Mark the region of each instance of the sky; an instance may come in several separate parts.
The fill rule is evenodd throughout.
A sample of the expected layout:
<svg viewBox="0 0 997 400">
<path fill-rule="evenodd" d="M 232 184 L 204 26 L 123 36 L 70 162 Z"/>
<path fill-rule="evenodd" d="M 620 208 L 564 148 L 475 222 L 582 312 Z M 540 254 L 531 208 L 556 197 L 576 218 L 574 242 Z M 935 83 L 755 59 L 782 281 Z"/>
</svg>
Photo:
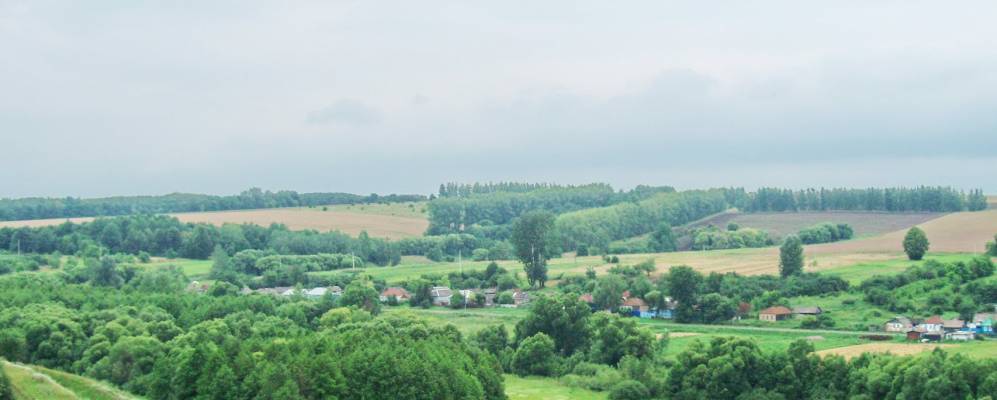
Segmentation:
<svg viewBox="0 0 997 400">
<path fill-rule="evenodd" d="M 997 2 L 844 1 L 828 2 L 772 1 L 430 1 L 94 1 L 0 0 L 0 197 L 129 195 L 180 192 L 233 194 L 250 187 L 291 190 L 429 194 L 446 181 L 607 182 L 620 189 L 645 184 L 693 188 L 726 186 L 841 187 L 945 185 L 997 194 L 997 28 Z"/>
</svg>

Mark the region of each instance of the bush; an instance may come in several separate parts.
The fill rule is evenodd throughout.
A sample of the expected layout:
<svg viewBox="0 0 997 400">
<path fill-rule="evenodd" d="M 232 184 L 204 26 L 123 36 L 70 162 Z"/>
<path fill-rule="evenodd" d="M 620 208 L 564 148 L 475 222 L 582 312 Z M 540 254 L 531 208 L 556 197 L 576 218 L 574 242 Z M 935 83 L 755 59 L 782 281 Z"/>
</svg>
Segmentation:
<svg viewBox="0 0 997 400">
<path fill-rule="evenodd" d="M 640 382 L 633 380 L 625 380 L 614 385 L 609 394 L 609 400 L 640 400 L 649 398 L 650 395 L 648 389 Z"/>
<path fill-rule="evenodd" d="M 990 256 L 997 257 L 997 236 L 996 234 L 994 238 L 995 240 L 996 241 L 987 243 L 987 252 Z"/>
<path fill-rule="evenodd" d="M 921 260 L 929 248 L 929 242 L 923 230 L 917 227 L 912 227 L 907 233 L 903 241 L 903 247 L 905 252 L 910 260 Z"/>
<path fill-rule="evenodd" d="M 513 368 L 517 374 L 524 376 L 529 375 L 552 376 L 557 366 L 557 358 L 554 341 L 547 335 L 543 333 L 538 333 L 525 339 L 520 345 L 515 354 L 513 361 Z"/>
<path fill-rule="evenodd" d="M 589 254 L 589 249 L 587 245 L 585 244 L 581 244 L 577 247 L 576 252 L 576 256 L 588 256 Z"/>
</svg>

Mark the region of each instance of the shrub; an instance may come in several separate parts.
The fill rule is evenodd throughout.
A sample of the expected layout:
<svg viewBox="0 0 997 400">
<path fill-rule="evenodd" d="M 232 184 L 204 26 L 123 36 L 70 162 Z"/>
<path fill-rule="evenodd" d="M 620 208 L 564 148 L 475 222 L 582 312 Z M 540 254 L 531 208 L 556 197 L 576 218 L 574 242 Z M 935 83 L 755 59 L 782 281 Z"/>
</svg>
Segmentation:
<svg viewBox="0 0 997 400">
<path fill-rule="evenodd" d="M 625 380 L 614 385 L 609 394 L 609 400 L 640 400 L 649 398 L 650 395 L 648 389 L 641 383 L 635 380 Z"/>
<path fill-rule="evenodd" d="M 996 241 L 987 243 L 987 252 L 990 256 L 997 257 L 997 235 L 996 233 L 994 238 L 995 240 Z"/>
<path fill-rule="evenodd" d="M 581 244 L 577 247 L 576 251 L 576 255 L 579 256 L 588 256 L 589 254 L 589 250 L 587 245 L 585 244 Z"/>
<path fill-rule="evenodd" d="M 905 252 L 910 260 L 921 260 L 929 248 L 929 242 L 923 230 L 917 227 L 912 227 L 907 233 L 903 241 L 903 247 Z"/>
<path fill-rule="evenodd" d="M 0 400 L 14 400 L 12 387 L 10 381 L 2 367 L 2 361 L 0 361 Z"/>
<path fill-rule="evenodd" d="M 515 354 L 513 361 L 513 367 L 516 373 L 522 376 L 528 375 L 551 376 L 557 365 L 557 357 L 554 342 L 549 336 L 543 333 L 538 333 L 525 339 L 520 345 Z"/>
</svg>

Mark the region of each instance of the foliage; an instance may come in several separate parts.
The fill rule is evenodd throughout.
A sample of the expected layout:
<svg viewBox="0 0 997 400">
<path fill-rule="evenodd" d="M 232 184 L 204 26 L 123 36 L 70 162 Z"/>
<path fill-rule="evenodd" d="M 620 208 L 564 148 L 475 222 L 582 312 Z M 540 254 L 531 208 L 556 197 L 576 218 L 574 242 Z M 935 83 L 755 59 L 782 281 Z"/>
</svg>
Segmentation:
<svg viewBox="0 0 997 400">
<path fill-rule="evenodd" d="M 854 232 L 850 225 L 846 224 L 834 224 L 829 222 L 825 222 L 804 229 L 799 232 L 798 236 L 803 244 L 809 244 L 828 243 L 843 240 L 847 240 L 853 237 Z"/>
<path fill-rule="evenodd" d="M 592 316 L 590 321 L 592 336 L 591 348 L 589 352 L 591 361 L 604 364 L 615 365 L 625 356 L 631 356 L 639 358 L 648 357 L 655 352 L 656 340 L 651 332 L 638 326 L 635 320 L 631 318 L 623 318 L 615 314 L 597 313 Z"/>
<path fill-rule="evenodd" d="M 574 296 L 567 294 L 561 294 L 550 296 L 541 296 L 533 302 L 529 314 L 515 325 L 516 340 L 520 343 L 527 338 L 539 333 L 544 333 L 553 340 L 558 353 L 567 357 L 577 351 L 586 349 L 589 343 L 590 335 L 590 327 L 588 319 L 591 312 L 588 306 L 580 301 Z"/>
<path fill-rule="evenodd" d="M 676 251 L 677 247 L 676 241 L 671 226 L 668 222 L 662 222 L 650 236 L 648 243 L 648 250 L 655 252 L 669 252 Z"/>
<path fill-rule="evenodd" d="M 695 250 L 710 250 L 765 247 L 772 244 L 772 240 L 768 236 L 767 232 L 750 228 L 742 228 L 735 230 L 721 230 L 711 225 L 710 226 L 694 230 L 690 233 L 693 239 L 692 248 Z"/>
<path fill-rule="evenodd" d="M 987 253 L 988 254 L 993 257 L 997 257 L 997 233 L 996 235 L 995 233 L 994 242 L 988 242 L 986 247 Z"/>
<path fill-rule="evenodd" d="M 159 196 L 127 196 L 87 199 L 69 197 L 61 198 L 42 198 L 0 199 L 0 220 L 18 220 L 123 215 L 130 214 L 157 214 L 170 213 L 310 206 L 337 204 L 388 203 L 395 202 L 423 201 L 426 197 L 419 195 L 395 195 L 381 196 L 374 194 L 367 196 L 344 193 L 299 193 L 292 191 L 264 191 L 258 188 L 252 188 L 237 195 L 228 196 L 176 193 Z"/>
<path fill-rule="evenodd" d="M 611 388 L 609 395 L 609 400 L 640 400 L 649 398 L 649 393 L 647 388 L 639 382 L 634 380 L 622 380 Z"/>
<path fill-rule="evenodd" d="M 9 378 L 4 370 L 3 366 L 3 362 L 4 361 L 0 360 L 0 400 L 14 400 L 13 389 Z"/>
<path fill-rule="evenodd" d="M 524 213 L 513 225 L 511 241 L 515 249 L 516 257 L 523 263 L 530 286 L 544 287 L 547 277 L 547 261 L 552 255 L 557 253 L 555 236 L 553 231 L 554 225 L 554 215 L 544 211 Z"/>
<path fill-rule="evenodd" d="M 513 368 L 516 373 L 522 376 L 530 375 L 549 376 L 553 375 L 557 366 L 557 355 L 554 342 L 548 335 L 541 332 L 526 338 L 520 343 L 513 360 Z"/>
<path fill-rule="evenodd" d="M 725 196 L 728 203 L 742 211 L 749 212 L 782 211 L 821 211 L 834 210 L 908 212 L 915 211 L 948 212 L 968 210 L 975 211 L 986 209 L 986 200 L 981 190 L 972 190 L 968 196 L 950 187 L 928 187 L 923 186 L 915 188 L 872 188 L 866 189 L 824 188 L 795 191 L 787 189 L 771 188 L 761 188 L 751 194 L 742 188 L 725 189 Z"/>
<path fill-rule="evenodd" d="M 804 262 L 803 249 L 801 240 L 796 235 L 789 235 L 780 248 L 780 276 L 786 277 L 802 273 Z"/>
<path fill-rule="evenodd" d="M 910 229 L 905 236 L 903 242 L 903 247 L 905 252 L 910 260 L 921 260 L 929 248 L 929 242 L 926 235 L 923 230 L 915 226 Z"/>
</svg>

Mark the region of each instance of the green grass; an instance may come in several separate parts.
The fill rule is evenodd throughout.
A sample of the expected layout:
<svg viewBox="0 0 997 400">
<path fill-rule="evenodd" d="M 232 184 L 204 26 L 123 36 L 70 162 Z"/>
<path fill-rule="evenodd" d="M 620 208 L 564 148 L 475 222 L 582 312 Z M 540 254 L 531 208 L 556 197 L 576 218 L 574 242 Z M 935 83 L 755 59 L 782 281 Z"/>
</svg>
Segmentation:
<svg viewBox="0 0 997 400">
<path fill-rule="evenodd" d="M 607 393 L 594 392 L 586 389 L 570 387 L 563 385 L 556 380 L 551 378 L 531 377 L 520 377 L 508 374 L 504 376 L 504 381 L 506 392 L 510 400 L 602 400 L 607 398 Z"/>
<path fill-rule="evenodd" d="M 209 275 L 212 265 L 212 260 L 183 259 L 179 258 L 177 259 L 165 259 L 159 260 L 155 259 L 151 262 L 147 263 L 137 263 L 133 266 L 144 269 L 150 269 L 169 266 L 177 266 L 189 279 L 202 281 Z"/>
<path fill-rule="evenodd" d="M 80 376 L 36 366 L 31 367 L 37 371 L 46 374 L 62 386 L 67 389 L 73 392 L 81 399 L 96 400 L 118 400 L 135 399 L 136 397 L 111 387 L 110 385 L 91 380 Z"/>
<path fill-rule="evenodd" d="M 838 276 L 848 281 L 853 285 L 858 285 L 863 281 L 877 275 L 892 275 L 902 272 L 909 267 L 913 265 L 920 265 L 929 260 L 934 260 L 942 262 L 967 261 L 978 254 L 964 253 L 934 253 L 925 257 L 925 259 L 920 261 L 902 260 L 892 260 L 873 262 L 866 262 L 822 271 L 821 273 L 834 276 Z"/>
<path fill-rule="evenodd" d="M 14 396 L 15 400 L 46 400 L 50 399 L 55 400 L 71 400 L 79 398 L 72 392 L 59 384 L 46 375 L 35 371 L 29 367 L 5 362 L 1 362 L 4 370 L 9 377 L 14 390 Z"/>
</svg>

